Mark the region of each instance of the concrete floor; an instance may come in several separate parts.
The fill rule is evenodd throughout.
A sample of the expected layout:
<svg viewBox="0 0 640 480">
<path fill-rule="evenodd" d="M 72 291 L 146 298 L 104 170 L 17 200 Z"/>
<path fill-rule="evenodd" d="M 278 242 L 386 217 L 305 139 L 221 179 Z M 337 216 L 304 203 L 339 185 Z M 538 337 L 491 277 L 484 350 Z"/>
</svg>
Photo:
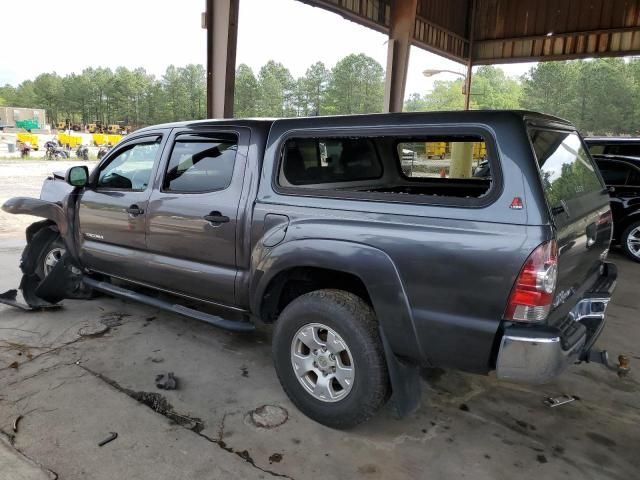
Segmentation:
<svg viewBox="0 0 640 480">
<path fill-rule="evenodd" d="M 416 413 L 402 420 L 394 419 L 387 407 L 368 423 L 348 432 L 330 430 L 307 419 L 288 401 L 277 380 L 270 357 L 270 330 L 248 335 L 228 333 L 199 322 L 105 296 L 91 301 L 65 301 L 61 310 L 30 314 L 0 305 L 0 429 L 10 437 L 16 416 L 23 415 L 13 444 L 22 454 L 65 479 L 192 479 L 221 478 L 406 479 L 427 478 L 514 479 L 564 478 L 629 480 L 637 477 L 640 466 L 640 375 L 640 325 L 638 321 L 640 266 L 614 253 L 621 279 L 609 310 L 609 323 L 598 345 L 616 356 L 621 352 L 631 357 L 632 374 L 622 379 L 598 365 L 574 366 L 556 382 L 540 387 L 521 386 L 451 371 L 424 371 L 422 406 Z M 19 278 L 17 264 L 23 240 L 0 239 L 0 292 L 16 286 Z M 250 412 L 263 405 L 279 406 L 289 412 L 287 421 L 274 429 L 261 428 L 252 423 Z M 173 371 L 180 382 L 178 391 L 163 391 L 154 386 L 156 374 Z M 543 398 L 564 393 L 579 397 L 578 401 L 553 409 L 544 406 Z M 100 448 L 96 444 L 115 431 L 119 438 Z M 101 332 L 108 325 L 108 331 L 88 337 L 79 333 Z"/>
</svg>

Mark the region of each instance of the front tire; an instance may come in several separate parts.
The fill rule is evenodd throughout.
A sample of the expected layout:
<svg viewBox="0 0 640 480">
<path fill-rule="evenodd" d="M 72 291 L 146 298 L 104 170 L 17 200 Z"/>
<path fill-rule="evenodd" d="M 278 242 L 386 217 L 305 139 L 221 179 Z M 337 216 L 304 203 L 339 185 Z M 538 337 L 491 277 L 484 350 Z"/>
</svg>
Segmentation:
<svg viewBox="0 0 640 480">
<path fill-rule="evenodd" d="M 373 416 L 387 401 L 390 391 L 388 373 L 375 315 L 371 307 L 360 298 L 352 293 L 339 290 L 318 290 L 300 296 L 287 305 L 279 317 L 275 326 L 272 349 L 275 366 L 282 387 L 299 410 L 312 419 L 331 428 L 344 429 L 353 427 Z"/>
<path fill-rule="evenodd" d="M 624 231 L 621 238 L 621 245 L 625 253 L 628 257 L 636 262 L 640 262 L 640 221 L 630 224 Z"/>
</svg>

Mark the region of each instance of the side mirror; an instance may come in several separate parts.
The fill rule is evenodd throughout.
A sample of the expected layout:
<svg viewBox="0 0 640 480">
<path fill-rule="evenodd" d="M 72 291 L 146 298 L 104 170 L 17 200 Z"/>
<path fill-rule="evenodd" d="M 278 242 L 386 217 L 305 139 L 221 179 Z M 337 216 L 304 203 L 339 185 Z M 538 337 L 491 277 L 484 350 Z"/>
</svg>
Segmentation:
<svg viewBox="0 0 640 480">
<path fill-rule="evenodd" d="M 68 169 L 65 175 L 65 181 L 70 185 L 74 187 L 83 187 L 87 185 L 89 174 L 87 166 L 75 166 Z"/>
</svg>

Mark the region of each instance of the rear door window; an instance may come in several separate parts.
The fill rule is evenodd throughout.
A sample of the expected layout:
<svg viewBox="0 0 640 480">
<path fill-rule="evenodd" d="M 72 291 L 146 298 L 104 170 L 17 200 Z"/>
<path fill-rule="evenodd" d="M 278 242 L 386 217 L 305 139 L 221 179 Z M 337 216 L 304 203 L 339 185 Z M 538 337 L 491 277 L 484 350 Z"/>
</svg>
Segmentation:
<svg viewBox="0 0 640 480">
<path fill-rule="evenodd" d="M 601 174 L 607 186 L 608 185 L 625 185 L 632 172 L 632 167 L 621 162 L 601 161 L 597 162 Z"/>
<path fill-rule="evenodd" d="M 177 137 L 172 150 L 163 184 L 163 191 L 185 193 L 200 193 L 226 189 L 231 183 L 237 150 L 237 139 L 233 137 L 224 138 L 207 138 L 185 135 Z"/>
<path fill-rule="evenodd" d="M 551 210 L 556 213 L 564 208 L 566 211 L 566 202 L 573 200 L 590 193 L 602 190 L 603 186 L 599 178 L 592 160 L 584 147 L 580 137 L 574 132 L 537 129 L 532 129 L 530 133 L 532 144 L 540 169 L 545 196 Z"/>
</svg>

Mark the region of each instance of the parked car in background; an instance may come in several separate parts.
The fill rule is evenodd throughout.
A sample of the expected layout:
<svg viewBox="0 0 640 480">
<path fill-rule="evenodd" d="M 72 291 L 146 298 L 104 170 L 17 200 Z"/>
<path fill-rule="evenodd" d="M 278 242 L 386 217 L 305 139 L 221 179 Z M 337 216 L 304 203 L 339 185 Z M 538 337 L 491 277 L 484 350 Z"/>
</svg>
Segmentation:
<svg viewBox="0 0 640 480">
<path fill-rule="evenodd" d="M 640 137 L 585 137 L 585 141 L 592 155 L 618 155 L 625 156 L 640 157 Z"/>
<path fill-rule="evenodd" d="M 611 207 L 614 223 L 614 243 L 620 245 L 629 258 L 640 263 L 640 157 L 632 157 L 609 155 L 593 155 L 608 188 L 611 201 Z"/>
</svg>

